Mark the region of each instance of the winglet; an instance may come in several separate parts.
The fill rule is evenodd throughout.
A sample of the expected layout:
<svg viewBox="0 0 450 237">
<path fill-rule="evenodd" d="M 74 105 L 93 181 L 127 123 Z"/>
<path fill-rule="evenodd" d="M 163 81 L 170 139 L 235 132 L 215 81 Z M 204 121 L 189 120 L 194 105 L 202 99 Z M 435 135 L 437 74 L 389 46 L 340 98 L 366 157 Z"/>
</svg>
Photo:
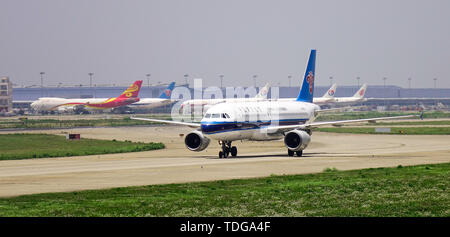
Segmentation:
<svg viewBox="0 0 450 237">
<path fill-rule="evenodd" d="M 316 51 L 317 50 L 313 49 L 312 48 L 310 55 L 305 73 L 303 82 L 301 90 L 296 100 L 299 101 L 307 102 L 312 103 L 313 99 L 315 72 Z"/>
<path fill-rule="evenodd" d="M 172 91 L 173 91 L 175 84 L 175 82 L 172 82 L 161 94 L 159 97 L 159 98 L 164 99 L 170 99 Z"/>
</svg>

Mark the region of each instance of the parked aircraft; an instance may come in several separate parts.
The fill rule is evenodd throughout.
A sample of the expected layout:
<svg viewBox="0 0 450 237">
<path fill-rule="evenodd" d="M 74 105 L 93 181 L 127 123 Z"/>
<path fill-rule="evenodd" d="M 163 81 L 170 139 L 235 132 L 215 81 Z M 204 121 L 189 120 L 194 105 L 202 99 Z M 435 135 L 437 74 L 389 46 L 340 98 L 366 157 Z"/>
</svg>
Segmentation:
<svg viewBox="0 0 450 237">
<path fill-rule="evenodd" d="M 206 113 L 200 123 L 196 123 L 172 121 L 132 117 L 132 119 L 180 125 L 197 128 L 185 136 L 185 144 L 187 148 L 192 151 L 201 151 L 207 148 L 211 139 L 218 140 L 221 145 L 222 149 L 219 153 L 219 157 L 237 156 L 237 148 L 232 146 L 232 142 L 238 140 L 247 140 L 262 141 L 283 139 L 288 151 L 289 156 L 297 155 L 302 156 L 304 150 L 310 142 L 313 128 L 326 125 L 372 121 L 390 119 L 409 118 L 417 115 L 412 115 L 389 117 L 335 121 L 323 122 L 313 122 L 321 111 L 320 107 L 313 103 L 313 96 L 315 76 L 315 70 L 316 50 L 311 50 L 305 73 L 302 87 L 298 96 L 295 101 L 277 101 L 279 100 L 268 101 L 227 103 L 220 103 L 211 107 Z"/>
<path fill-rule="evenodd" d="M 60 110 L 58 111 L 81 109 L 111 109 L 131 104 L 139 101 L 138 95 L 142 84 L 142 80 L 140 80 L 135 82 L 128 88 L 118 97 L 108 98 L 102 98 L 70 99 L 51 97 L 46 97 L 40 98 L 36 101 L 31 104 L 32 109 L 38 112 L 45 111 L 51 111 Z"/>
<path fill-rule="evenodd" d="M 337 85 L 335 82 L 327 91 L 322 97 L 314 97 L 313 99 L 313 103 L 318 105 L 329 104 L 334 102 L 334 97 L 336 90 Z M 295 98 L 279 98 L 278 101 L 294 101 L 297 99 Z"/>
<path fill-rule="evenodd" d="M 196 111 L 201 111 L 202 113 L 213 106 L 214 105 L 221 103 L 232 102 L 248 102 L 253 101 L 266 100 L 270 85 L 268 82 L 263 88 L 261 88 L 256 96 L 252 98 L 228 98 L 206 99 L 195 99 L 187 100 L 182 103 L 180 107 L 180 111 L 185 114 L 190 112 L 191 113 L 195 112 Z M 190 110 L 186 109 L 186 108 L 190 107 Z"/>
<path fill-rule="evenodd" d="M 141 109 L 150 109 L 159 107 L 164 106 L 170 104 L 174 102 L 175 101 L 171 100 L 171 95 L 173 90 L 175 86 L 175 82 L 172 82 L 160 95 L 158 98 L 142 98 L 137 102 L 128 105 L 126 106 L 130 108 Z"/>
<path fill-rule="evenodd" d="M 336 97 L 334 98 L 334 102 L 335 104 L 344 105 L 351 105 L 360 102 L 368 100 L 364 98 L 365 93 L 367 88 L 367 84 L 363 84 L 361 88 L 351 97 Z"/>
</svg>

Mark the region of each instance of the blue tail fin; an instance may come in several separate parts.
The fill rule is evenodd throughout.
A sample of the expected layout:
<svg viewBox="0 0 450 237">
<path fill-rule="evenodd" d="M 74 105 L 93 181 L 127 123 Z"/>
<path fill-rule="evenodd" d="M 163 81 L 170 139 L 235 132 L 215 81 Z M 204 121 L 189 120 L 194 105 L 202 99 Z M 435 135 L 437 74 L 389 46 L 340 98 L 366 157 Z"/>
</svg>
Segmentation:
<svg viewBox="0 0 450 237">
<path fill-rule="evenodd" d="M 311 51 L 309 59 L 305 73 L 303 82 L 301 90 L 296 100 L 299 101 L 312 103 L 313 99 L 315 72 L 316 51 L 315 49 L 311 50 Z"/>
<path fill-rule="evenodd" d="M 173 82 L 167 87 L 168 88 L 164 90 L 159 97 L 159 98 L 164 99 L 170 99 L 173 88 L 174 90 L 175 82 Z"/>
</svg>

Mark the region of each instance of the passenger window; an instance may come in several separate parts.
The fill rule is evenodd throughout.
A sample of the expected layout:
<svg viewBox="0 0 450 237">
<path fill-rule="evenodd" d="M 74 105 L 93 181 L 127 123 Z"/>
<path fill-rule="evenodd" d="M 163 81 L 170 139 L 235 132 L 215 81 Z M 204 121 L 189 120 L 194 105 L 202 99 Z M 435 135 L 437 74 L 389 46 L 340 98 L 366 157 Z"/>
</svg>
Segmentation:
<svg viewBox="0 0 450 237">
<path fill-rule="evenodd" d="M 205 118 L 210 118 L 211 116 L 211 114 L 207 113 L 205 116 Z"/>
<path fill-rule="evenodd" d="M 212 118 L 220 118 L 220 114 L 212 114 Z"/>
</svg>

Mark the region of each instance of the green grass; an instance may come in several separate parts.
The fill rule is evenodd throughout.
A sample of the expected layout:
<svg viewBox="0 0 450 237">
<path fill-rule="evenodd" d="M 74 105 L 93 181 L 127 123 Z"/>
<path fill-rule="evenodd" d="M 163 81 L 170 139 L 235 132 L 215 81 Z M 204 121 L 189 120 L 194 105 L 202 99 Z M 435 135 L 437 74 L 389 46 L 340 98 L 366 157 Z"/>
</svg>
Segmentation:
<svg viewBox="0 0 450 237">
<path fill-rule="evenodd" d="M 372 111 L 368 112 L 349 112 L 339 113 L 333 112 L 320 114 L 315 121 L 327 121 L 342 120 L 361 119 L 381 117 L 395 116 L 410 115 L 419 115 L 421 112 L 383 112 Z M 450 118 L 450 112 L 434 111 L 431 112 L 424 112 L 423 117 L 424 119 L 437 118 Z M 416 120 L 418 118 L 410 118 Z"/>
<path fill-rule="evenodd" d="M 379 133 L 375 132 L 375 128 L 371 127 L 328 127 L 324 128 L 318 128 L 314 131 L 326 132 L 341 133 L 347 133 L 370 134 L 389 134 L 410 135 L 450 135 L 450 127 L 391 127 L 391 133 Z"/>
<path fill-rule="evenodd" d="M 432 121 L 421 120 L 417 121 L 413 121 L 397 122 L 382 122 L 370 123 L 367 125 L 376 126 L 383 126 L 396 125 L 394 126 L 401 125 L 409 125 L 413 126 L 422 125 L 450 125 L 450 120 L 444 120 Z"/>
<path fill-rule="evenodd" d="M 450 217 L 450 163 L 404 167 L 400 165 L 396 168 L 382 168 L 347 171 L 339 171 L 334 168 L 326 169 L 324 173 L 302 175 L 272 176 L 265 178 L 208 182 L 119 188 L 102 190 L 30 195 L 11 198 L 0 198 L 0 216 L 354 216 L 437 217 Z"/>
<path fill-rule="evenodd" d="M 42 119 L 34 119 L 20 120 L 16 119 L 0 120 L 0 129 L 5 129 L 22 128 L 26 129 L 33 128 L 37 129 L 48 128 L 64 128 L 87 127 L 105 127 L 128 126 L 139 126 L 153 124 L 158 124 L 153 122 L 134 120 L 127 117 L 123 118 L 111 119 L 82 119 L 74 120 Z M 159 119 L 170 119 L 170 117 L 164 116 L 162 117 L 156 117 Z M 150 117 L 148 116 L 139 116 L 142 117 Z"/>
<path fill-rule="evenodd" d="M 92 155 L 114 153 L 145 151 L 164 148 L 164 144 L 160 143 L 136 143 L 128 141 L 114 141 L 91 139 L 83 138 L 79 140 L 68 140 L 63 136 L 44 134 L 0 134 L 0 160 L 24 159 L 35 158 L 58 157 Z"/>
</svg>

